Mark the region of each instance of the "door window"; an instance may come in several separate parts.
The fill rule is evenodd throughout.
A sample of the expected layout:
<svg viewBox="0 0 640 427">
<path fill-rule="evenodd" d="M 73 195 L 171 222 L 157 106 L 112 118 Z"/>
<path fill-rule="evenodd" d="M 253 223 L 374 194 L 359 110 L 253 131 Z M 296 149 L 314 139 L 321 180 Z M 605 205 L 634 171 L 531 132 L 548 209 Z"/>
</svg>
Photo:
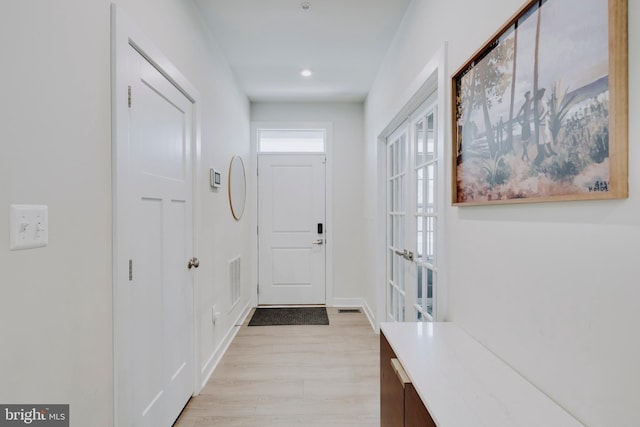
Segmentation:
<svg viewBox="0 0 640 427">
<path fill-rule="evenodd" d="M 322 129 L 262 129 L 258 131 L 258 153 L 325 153 L 326 147 L 325 148 L 326 130 Z"/>
</svg>

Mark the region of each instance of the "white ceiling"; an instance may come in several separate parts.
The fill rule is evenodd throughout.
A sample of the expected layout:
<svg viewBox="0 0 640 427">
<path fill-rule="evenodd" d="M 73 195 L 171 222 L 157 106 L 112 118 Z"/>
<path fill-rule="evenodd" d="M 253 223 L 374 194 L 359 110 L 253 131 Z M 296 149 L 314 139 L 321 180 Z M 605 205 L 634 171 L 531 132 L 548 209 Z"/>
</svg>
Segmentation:
<svg viewBox="0 0 640 427">
<path fill-rule="evenodd" d="M 363 101 L 368 92 L 391 41 L 411 0 L 307 0 L 311 7 L 309 11 L 302 10 L 301 5 L 305 0 L 194 0 L 199 7 L 212 33 L 224 52 L 240 84 L 252 101 Z M 311 68 L 314 74 L 309 78 L 300 77 L 302 68 Z"/>
</svg>

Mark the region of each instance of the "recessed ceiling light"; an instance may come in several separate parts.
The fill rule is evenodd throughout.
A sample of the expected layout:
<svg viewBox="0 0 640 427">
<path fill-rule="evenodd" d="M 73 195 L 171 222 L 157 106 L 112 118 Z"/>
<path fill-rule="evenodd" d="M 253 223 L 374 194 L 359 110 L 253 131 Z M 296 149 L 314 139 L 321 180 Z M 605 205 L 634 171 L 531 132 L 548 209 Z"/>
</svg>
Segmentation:
<svg viewBox="0 0 640 427">
<path fill-rule="evenodd" d="M 302 77 L 311 77 L 313 73 L 312 72 L 310 69 L 302 69 L 300 73 Z"/>
<path fill-rule="evenodd" d="M 300 8 L 301 10 L 306 12 L 310 11 L 311 7 L 311 4 L 307 1 L 303 1 L 305 2 L 300 3 Z"/>
</svg>

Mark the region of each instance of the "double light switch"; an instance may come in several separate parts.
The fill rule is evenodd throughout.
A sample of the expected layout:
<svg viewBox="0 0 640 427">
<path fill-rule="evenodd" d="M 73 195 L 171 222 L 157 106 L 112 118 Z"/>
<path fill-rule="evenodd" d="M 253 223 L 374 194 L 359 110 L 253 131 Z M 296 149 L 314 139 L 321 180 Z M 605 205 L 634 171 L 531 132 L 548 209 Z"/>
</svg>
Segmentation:
<svg viewBox="0 0 640 427">
<path fill-rule="evenodd" d="M 47 246 L 48 242 L 48 207 L 41 205 L 10 205 L 10 250 L 16 250 L 36 248 Z"/>
</svg>

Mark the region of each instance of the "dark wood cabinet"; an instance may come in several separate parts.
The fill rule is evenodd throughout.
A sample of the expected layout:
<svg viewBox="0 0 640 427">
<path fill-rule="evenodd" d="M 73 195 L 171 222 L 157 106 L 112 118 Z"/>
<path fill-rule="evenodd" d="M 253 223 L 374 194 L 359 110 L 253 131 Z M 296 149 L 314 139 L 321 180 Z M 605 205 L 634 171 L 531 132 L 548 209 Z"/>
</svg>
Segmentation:
<svg viewBox="0 0 640 427">
<path fill-rule="evenodd" d="M 391 364 L 391 360 L 396 358 L 395 354 L 381 331 L 380 336 L 380 368 L 381 418 L 381 427 L 395 427 L 404 426 L 404 387 L 398 379 Z"/>
<path fill-rule="evenodd" d="M 408 383 L 405 387 L 404 420 L 404 427 L 436 427 L 435 423 L 430 415 L 412 383 Z"/>
<path fill-rule="evenodd" d="M 436 426 L 423 403 L 401 365 L 383 333 L 381 331 L 380 336 L 380 389 L 381 427 L 402 427 L 407 426 L 432 427 Z"/>
</svg>

